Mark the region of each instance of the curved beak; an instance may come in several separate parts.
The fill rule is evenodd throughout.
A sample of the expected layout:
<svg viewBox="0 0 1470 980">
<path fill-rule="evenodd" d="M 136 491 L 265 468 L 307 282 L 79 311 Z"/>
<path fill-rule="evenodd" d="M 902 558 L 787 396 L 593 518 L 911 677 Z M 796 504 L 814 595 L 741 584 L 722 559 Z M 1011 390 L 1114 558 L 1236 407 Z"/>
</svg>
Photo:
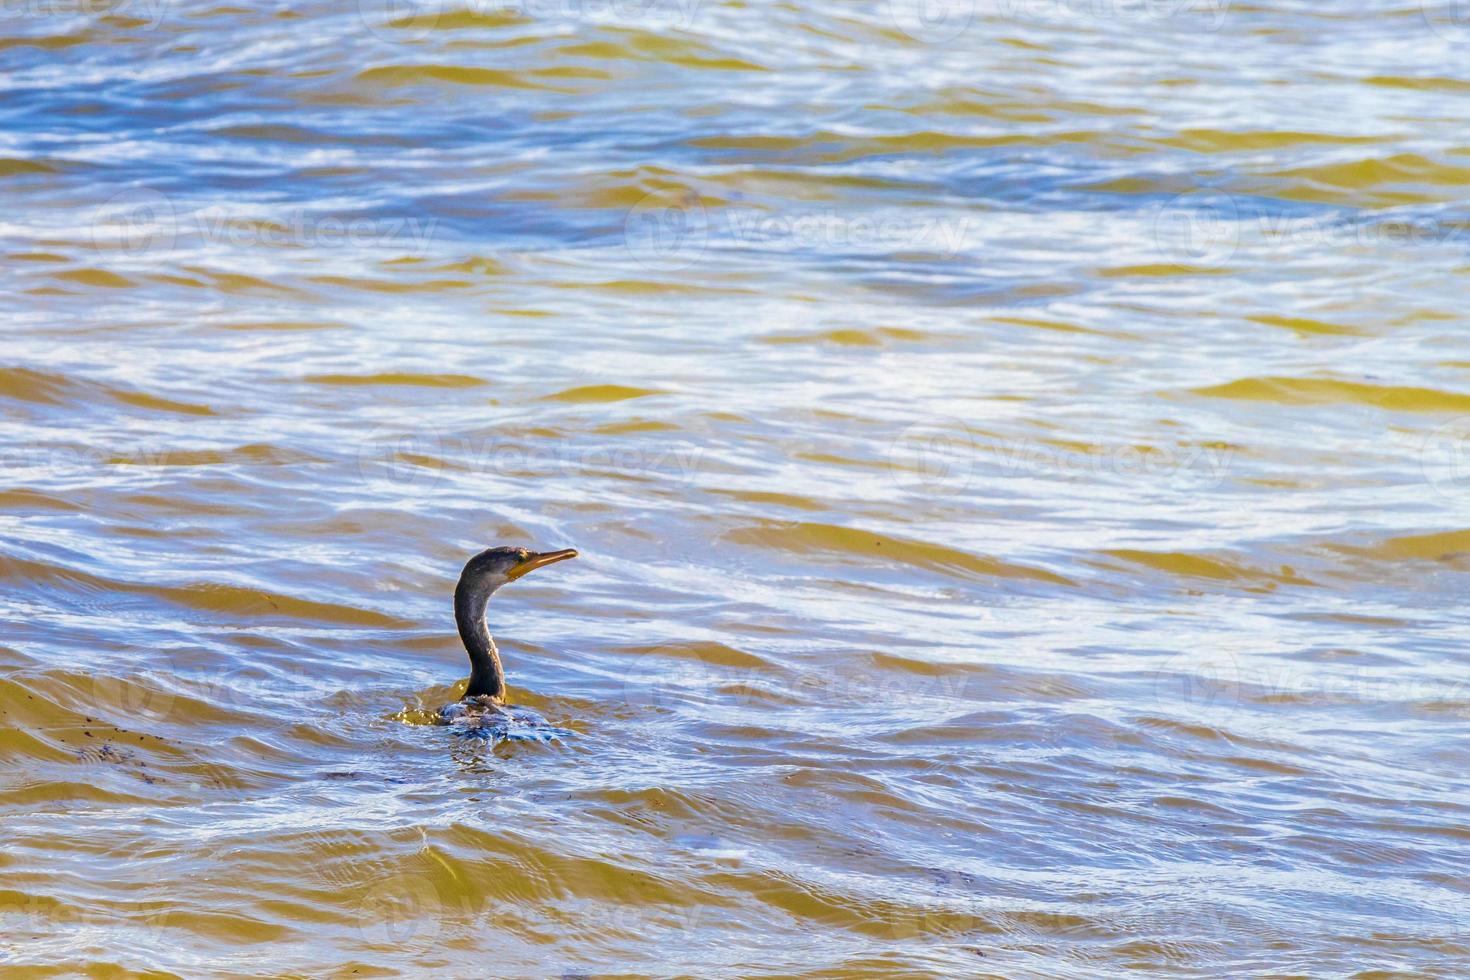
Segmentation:
<svg viewBox="0 0 1470 980">
<path fill-rule="evenodd" d="M 556 551 L 540 553 L 533 553 L 523 562 L 517 566 L 508 573 L 509 580 L 513 581 L 539 568 L 564 560 L 577 557 L 579 553 L 574 549 L 564 549 Z"/>
</svg>

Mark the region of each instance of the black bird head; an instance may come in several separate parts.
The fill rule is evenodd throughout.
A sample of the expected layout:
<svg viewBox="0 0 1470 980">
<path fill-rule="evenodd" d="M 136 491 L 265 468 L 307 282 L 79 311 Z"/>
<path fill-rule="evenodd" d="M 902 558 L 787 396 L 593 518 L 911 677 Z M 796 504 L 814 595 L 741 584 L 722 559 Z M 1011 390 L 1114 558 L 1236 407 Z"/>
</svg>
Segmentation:
<svg viewBox="0 0 1470 980">
<path fill-rule="evenodd" d="M 495 547 L 479 553 L 469 560 L 462 571 L 460 585 L 476 593 L 487 597 L 502 585 L 515 580 L 539 568 L 567 559 L 577 557 L 577 550 L 567 549 L 548 552 L 535 552 L 521 547 Z"/>
<path fill-rule="evenodd" d="M 498 700 L 505 696 L 504 672 L 496 649 L 485 623 L 486 604 L 493 593 L 502 586 L 544 566 L 577 556 L 577 551 L 570 549 L 547 552 L 535 552 L 519 547 L 495 547 L 477 554 L 465 564 L 455 591 L 454 608 L 457 625 L 472 665 L 471 677 L 465 697 L 487 697 Z"/>
</svg>

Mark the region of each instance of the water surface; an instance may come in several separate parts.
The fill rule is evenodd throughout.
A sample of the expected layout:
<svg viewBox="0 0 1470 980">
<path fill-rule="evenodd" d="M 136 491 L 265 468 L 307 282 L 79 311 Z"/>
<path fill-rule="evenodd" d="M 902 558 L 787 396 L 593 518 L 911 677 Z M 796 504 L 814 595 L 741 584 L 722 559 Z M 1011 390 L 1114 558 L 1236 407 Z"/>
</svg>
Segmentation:
<svg viewBox="0 0 1470 980">
<path fill-rule="evenodd" d="M 435 6 L 237 3 L 40 4 L 8 6 L 0 35 L 0 261 L 6 288 L 0 356 L 0 961 L 8 975 L 259 975 L 740 976 L 1465 975 L 1470 969 L 1470 711 L 1463 602 L 1470 561 L 1470 345 L 1465 334 L 1470 26 L 1453 7 L 1379 1 L 1336 10 L 1291 3 L 576 3 Z M 490 607 L 515 699 L 574 736 L 493 746 L 420 723 L 467 675 L 448 600 L 463 559 L 496 542 L 580 549 L 582 557 L 507 587 Z"/>
</svg>

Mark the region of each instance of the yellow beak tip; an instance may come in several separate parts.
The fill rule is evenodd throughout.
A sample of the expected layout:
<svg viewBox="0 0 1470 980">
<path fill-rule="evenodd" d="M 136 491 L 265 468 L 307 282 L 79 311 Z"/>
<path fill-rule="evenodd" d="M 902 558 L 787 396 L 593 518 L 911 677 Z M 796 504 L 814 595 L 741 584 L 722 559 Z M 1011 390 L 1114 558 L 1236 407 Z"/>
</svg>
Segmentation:
<svg viewBox="0 0 1470 980">
<path fill-rule="evenodd" d="M 565 549 L 556 551 L 541 553 L 532 553 L 518 566 L 508 576 L 513 580 L 544 566 L 568 559 L 578 557 L 578 552 L 574 549 Z"/>
</svg>

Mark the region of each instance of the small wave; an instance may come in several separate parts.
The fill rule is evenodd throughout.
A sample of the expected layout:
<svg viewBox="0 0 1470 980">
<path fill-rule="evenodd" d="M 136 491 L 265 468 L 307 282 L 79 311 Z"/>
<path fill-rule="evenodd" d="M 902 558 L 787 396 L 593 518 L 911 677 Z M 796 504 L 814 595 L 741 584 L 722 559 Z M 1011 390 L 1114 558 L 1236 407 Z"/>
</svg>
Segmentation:
<svg viewBox="0 0 1470 980">
<path fill-rule="evenodd" d="M 842 526 L 808 522 L 768 522 L 726 531 L 723 537 L 733 543 L 774 549 L 804 555 L 827 555 L 850 561 L 894 563 L 968 577 L 1031 580 L 1060 585 L 1075 585 L 1070 579 L 1044 569 L 976 554 L 945 546 Z"/>
<path fill-rule="evenodd" d="M 580 404 L 618 402 L 645 398 L 668 394 L 664 391 L 614 384 L 602 384 L 569 388 L 544 397 L 544 401 L 556 401 Z"/>
<path fill-rule="evenodd" d="M 1470 412 L 1470 395 L 1424 387 L 1390 385 L 1325 378 L 1267 376 L 1243 379 L 1219 385 L 1192 389 L 1193 394 L 1215 398 L 1270 402 L 1288 405 L 1324 405 L 1346 403 L 1367 405 L 1393 411 L 1412 412 Z"/>
<path fill-rule="evenodd" d="M 1263 567 L 1249 563 L 1239 556 L 1172 551 L 1152 551 L 1136 549 L 1110 549 L 1099 553 L 1107 558 L 1158 571 L 1183 579 L 1208 579 L 1237 582 L 1255 586 L 1273 587 L 1280 585 L 1311 586 L 1315 583 L 1301 575 L 1291 566 L 1284 565 L 1273 568 Z"/>
<path fill-rule="evenodd" d="M 303 380 L 315 384 L 345 386 L 392 386 L 446 388 L 469 388 L 486 386 L 487 382 L 477 377 L 459 374 L 424 374 L 408 372 L 389 372 L 385 373 L 359 375 L 347 374 L 329 374 L 309 375 Z"/>
</svg>

